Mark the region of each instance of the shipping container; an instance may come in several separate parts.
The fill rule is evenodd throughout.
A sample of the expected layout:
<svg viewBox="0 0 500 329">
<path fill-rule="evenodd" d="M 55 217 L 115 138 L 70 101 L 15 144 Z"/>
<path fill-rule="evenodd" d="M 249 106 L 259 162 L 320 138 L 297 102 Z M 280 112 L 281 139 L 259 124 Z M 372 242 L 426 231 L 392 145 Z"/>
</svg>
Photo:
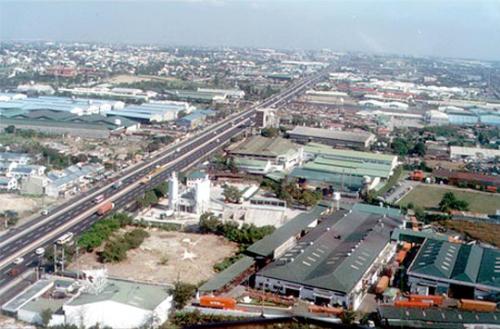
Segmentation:
<svg viewBox="0 0 500 329">
<path fill-rule="evenodd" d="M 424 309 L 429 308 L 433 305 L 431 303 L 415 301 L 403 300 L 399 300 L 394 302 L 394 306 L 400 308 L 415 308 Z"/>
<path fill-rule="evenodd" d="M 101 216 L 106 214 L 110 212 L 114 207 L 114 203 L 110 202 L 107 202 L 99 207 L 97 211 L 97 214 Z"/>
<path fill-rule="evenodd" d="M 496 311 L 496 303 L 477 300 L 465 299 L 460 299 L 458 306 L 459 309 L 468 311 L 485 312 L 491 312 Z"/>
<path fill-rule="evenodd" d="M 310 305 L 307 310 L 311 313 L 326 314 L 330 315 L 339 316 L 343 314 L 343 310 L 342 308 L 330 307 L 314 305 Z"/>
<path fill-rule="evenodd" d="M 225 297 L 209 296 L 201 296 L 199 300 L 199 302 L 200 306 L 204 307 L 220 309 L 235 309 L 236 307 L 236 300 L 232 298 Z"/>
<path fill-rule="evenodd" d="M 442 304 L 444 300 L 443 296 L 437 295 L 409 295 L 408 297 L 410 301 L 423 302 L 430 303 L 434 305 L 442 305 Z"/>
</svg>

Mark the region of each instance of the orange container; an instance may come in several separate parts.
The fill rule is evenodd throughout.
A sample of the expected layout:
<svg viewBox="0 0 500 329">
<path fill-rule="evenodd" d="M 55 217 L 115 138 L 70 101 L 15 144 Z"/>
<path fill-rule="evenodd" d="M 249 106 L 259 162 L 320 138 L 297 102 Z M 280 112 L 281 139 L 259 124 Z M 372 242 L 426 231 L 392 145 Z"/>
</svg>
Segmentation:
<svg viewBox="0 0 500 329">
<path fill-rule="evenodd" d="M 103 204 L 102 206 L 98 208 L 97 213 L 102 216 L 103 215 L 107 214 L 109 212 L 114 208 L 114 204 L 110 202 Z"/>
<path fill-rule="evenodd" d="M 442 296 L 436 295 L 409 295 L 408 297 L 410 301 L 430 303 L 434 305 L 442 305 L 444 299 Z"/>
<path fill-rule="evenodd" d="M 220 309 L 235 309 L 236 307 L 236 300 L 232 298 L 225 297 L 209 296 L 201 296 L 200 299 L 200 306 L 204 307 Z"/>
<path fill-rule="evenodd" d="M 387 276 L 382 276 L 377 283 L 377 284 L 375 288 L 375 293 L 380 294 L 382 294 L 388 286 L 389 284 L 389 277 Z"/>
<path fill-rule="evenodd" d="M 458 304 L 458 308 L 462 310 L 470 311 L 483 312 L 491 312 L 496 311 L 496 304 L 492 302 L 480 301 L 479 300 L 461 299 Z"/>
<path fill-rule="evenodd" d="M 315 313 L 332 315 L 339 316 L 343 313 L 343 309 L 342 308 L 328 307 L 315 305 L 311 305 L 308 307 L 308 311 L 311 313 Z"/>
<path fill-rule="evenodd" d="M 397 260 L 398 264 L 401 264 L 403 262 L 406 257 L 407 253 L 408 252 L 404 250 L 400 250 L 397 254 L 396 257 L 396 262 Z"/>
<path fill-rule="evenodd" d="M 433 305 L 431 303 L 416 301 L 399 300 L 394 302 L 394 306 L 400 308 L 415 308 L 424 309 L 429 308 Z"/>
</svg>

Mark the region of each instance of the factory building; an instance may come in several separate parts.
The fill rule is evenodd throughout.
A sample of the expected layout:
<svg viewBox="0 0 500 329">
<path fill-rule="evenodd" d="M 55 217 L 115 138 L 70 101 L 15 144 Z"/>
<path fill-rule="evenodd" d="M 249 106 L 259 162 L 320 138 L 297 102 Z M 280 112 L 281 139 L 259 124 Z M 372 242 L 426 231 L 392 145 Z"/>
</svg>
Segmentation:
<svg viewBox="0 0 500 329">
<path fill-rule="evenodd" d="M 381 101 L 377 100 L 364 100 L 359 102 L 359 106 L 360 105 L 366 108 L 370 108 L 382 109 L 391 110 L 404 111 L 408 110 L 408 104 L 401 102 L 394 101 L 386 102 Z"/>
<path fill-rule="evenodd" d="M 293 170 L 290 175 L 297 178 L 302 179 L 308 184 L 315 186 L 327 185 L 331 185 L 334 189 L 342 191 L 358 191 L 364 188 L 371 189 L 377 188 L 381 184 L 392 176 L 394 170 L 397 165 L 397 156 L 356 151 L 349 150 L 335 149 L 325 145 L 314 143 L 309 143 L 304 148 L 304 155 L 305 159 L 310 159 L 304 165 Z"/>
<path fill-rule="evenodd" d="M 480 296 L 484 296 L 490 293 L 500 293 L 500 250 L 495 248 L 486 248 L 476 245 L 461 244 L 431 239 L 426 239 L 407 271 L 409 284 L 412 292 L 424 295 L 447 294 L 454 298 L 464 298 L 475 299 Z"/>
<path fill-rule="evenodd" d="M 369 132 L 361 131 L 352 132 L 331 130 L 319 128 L 315 128 L 300 126 L 296 126 L 294 129 L 288 132 L 289 138 L 295 141 L 303 143 L 316 142 L 341 148 L 367 149 L 375 140 L 375 135 Z"/>
<path fill-rule="evenodd" d="M 500 150 L 475 147 L 450 146 L 450 160 L 475 160 L 473 161 L 480 160 L 493 160 L 496 158 L 500 157 Z"/>
<path fill-rule="evenodd" d="M 207 93 L 212 94 L 215 96 L 221 96 L 225 98 L 227 97 L 227 98 L 235 100 L 243 99 L 245 96 L 245 92 L 241 90 L 237 89 L 220 89 L 202 88 L 198 88 L 197 91 L 203 93 Z"/>
<path fill-rule="evenodd" d="M 256 110 L 255 119 L 255 126 L 258 128 L 275 127 L 278 125 L 278 121 L 279 121 L 277 117 L 274 109 L 268 108 L 262 108 Z"/>
<path fill-rule="evenodd" d="M 360 305 L 368 290 L 377 280 L 380 272 L 395 255 L 396 243 L 390 240 L 391 231 L 403 225 L 403 218 L 398 210 L 361 204 L 356 204 L 350 209 L 340 209 L 329 215 L 321 216 L 321 212 L 314 216 L 300 215 L 255 244 L 248 248 L 248 252 L 273 261 L 256 273 L 255 288 L 308 300 L 320 305 L 339 305 L 356 310 Z"/>
<path fill-rule="evenodd" d="M 125 133 L 135 131 L 140 128 L 140 124 L 136 122 L 123 117 L 107 117 L 97 114 L 80 116 L 69 112 L 64 112 L 49 110 L 36 110 L 30 111 L 22 110 L 15 113 L 8 111 L 9 115 L 7 118 L 4 113 L 0 113 L 0 130 L 12 125 L 18 129 L 29 129 L 49 134 L 59 135 L 60 134 L 76 136 L 87 138 L 107 138 L 113 133 Z"/>
<path fill-rule="evenodd" d="M 211 110 L 197 110 L 179 119 L 177 119 L 176 124 L 181 127 L 183 127 L 187 129 L 195 129 L 200 127 L 204 125 L 206 121 L 207 117 L 211 116 L 215 114 L 216 113 Z"/>
<path fill-rule="evenodd" d="M 216 93 L 209 91 L 201 91 L 179 90 L 165 90 L 165 92 L 171 99 L 179 101 L 183 101 L 201 103 L 223 103 L 227 102 L 227 94 Z"/>
<path fill-rule="evenodd" d="M 306 102 L 316 103 L 323 104 L 334 104 L 336 105 L 343 104 L 344 100 L 348 98 L 349 96 L 347 93 L 338 91 L 325 91 L 307 90 L 304 98 Z"/>
<path fill-rule="evenodd" d="M 173 121 L 177 119 L 180 112 L 191 113 L 195 108 L 184 102 L 160 101 L 157 102 L 144 103 L 140 105 L 130 105 L 120 109 L 110 111 L 106 114 L 109 116 L 118 116 L 145 123 L 164 122 Z"/>
<path fill-rule="evenodd" d="M 260 136 L 254 136 L 232 149 L 228 149 L 236 164 L 241 169 L 251 173 L 260 174 L 266 173 L 272 171 L 286 171 L 302 163 L 303 159 L 303 147 L 283 138 L 268 138 Z"/>
</svg>

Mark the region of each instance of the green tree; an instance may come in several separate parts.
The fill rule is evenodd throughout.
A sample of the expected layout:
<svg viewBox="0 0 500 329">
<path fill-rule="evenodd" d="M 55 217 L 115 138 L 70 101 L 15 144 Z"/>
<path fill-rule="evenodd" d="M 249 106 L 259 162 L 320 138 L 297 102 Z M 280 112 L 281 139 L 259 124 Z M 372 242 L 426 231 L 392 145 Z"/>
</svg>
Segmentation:
<svg viewBox="0 0 500 329">
<path fill-rule="evenodd" d="M 199 225 L 200 231 L 203 233 L 214 233 L 218 232 L 218 228 L 222 223 L 213 213 L 209 212 L 205 212 L 200 216 Z"/>
<path fill-rule="evenodd" d="M 48 326 L 52 317 L 53 312 L 52 311 L 51 309 L 47 308 L 42 311 L 40 315 L 41 317 L 42 322 L 42 326 L 45 328 L 48 328 Z"/>
<path fill-rule="evenodd" d="M 402 156 L 404 156 L 408 154 L 410 148 L 409 144 L 407 140 L 399 137 L 398 137 L 394 139 L 391 146 L 394 152 L 399 155 Z"/>
<path fill-rule="evenodd" d="M 419 143 L 416 143 L 413 149 L 413 153 L 418 155 L 422 157 L 425 156 L 426 151 L 425 146 L 426 145 L 422 142 L 417 142 Z"/>
<path fill-rule="evenodd" d="M 279 130 L 278 128 L 270 127 L 268 128 L 263 128 L 261 131 L 261 136 L 266 137 L 273 138 L 279 136 Z"/>
<path fill-rule="evenodd" d="M 167 196 L 168 192 L 168 186 L 167 182 L 162 182 L 153 189 L 154 192 L 158 198 L 165 197 Z"/>
<path fill-rule="evenodd" d="M 185 307 L 189 301 L 194 295 L 196 291 L 197 287 L 195 285 L 178 281 L 174 285 L 174 287 L 170 289 L 169 293 L 173 296 L 174 305 L 176 309 L 181 309 Z"/>
<path fill-rule="evenodd" d="M 16 127 L 14 125 L 10 125 L 5 128 L 4 129 L 5 133 L 10 134 L 14 134 L 16 131 Z"/>
<path fill-rule="evenodd" d="M 242 196 L 242 192 L 237 188 L 233 186 L 229 185 L 226 185 L 223 190 L 223 195 L 225 199 L 225 201 L 233 203 L 239 203 Z"/>
<path fill-rule="evenodd" d="M 469 210 L 469 205 L 467 201 L 458 199 L 452 192 L 446 192 L 443 196 L 442 200 L 440 201 L 439 206 L 440 210 L 444 212 L 448 212 L 452 210 L 456 210 L 465 211 Z"/>
</svg>

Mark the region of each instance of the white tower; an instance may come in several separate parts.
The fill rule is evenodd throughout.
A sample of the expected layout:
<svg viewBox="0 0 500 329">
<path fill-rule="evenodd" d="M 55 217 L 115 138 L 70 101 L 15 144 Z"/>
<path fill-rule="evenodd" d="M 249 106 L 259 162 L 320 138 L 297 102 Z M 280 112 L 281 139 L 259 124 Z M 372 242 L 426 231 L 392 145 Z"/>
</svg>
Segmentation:
<svg viewBox="0 0 500 329">
<path fill-rule="evenodd" d="M 334 202 L 335 200 L 335 204 L 336 210 L 339 210 L 340 208 L 341 193 L 339 192 L 334 192 L 333 197 Z"/>
<path fill-rule="evenodd" d="M 177 176 L 175 172 L 172 172 L 171 176 L 169 179 L 168 183 L 169 203 L 169 209 L 173 211 L 177 211 L 179 199 L 179 185 Z"/>
<path fill-rule="evenodd" d="M 210 180 L 207 174 L 204 178 L 196 182 L 196 184 L 194 187 L 194 193 L 196 212 L 198 214 L 205 212 L 208 208 L 210 200 Z"/>
</svg>

